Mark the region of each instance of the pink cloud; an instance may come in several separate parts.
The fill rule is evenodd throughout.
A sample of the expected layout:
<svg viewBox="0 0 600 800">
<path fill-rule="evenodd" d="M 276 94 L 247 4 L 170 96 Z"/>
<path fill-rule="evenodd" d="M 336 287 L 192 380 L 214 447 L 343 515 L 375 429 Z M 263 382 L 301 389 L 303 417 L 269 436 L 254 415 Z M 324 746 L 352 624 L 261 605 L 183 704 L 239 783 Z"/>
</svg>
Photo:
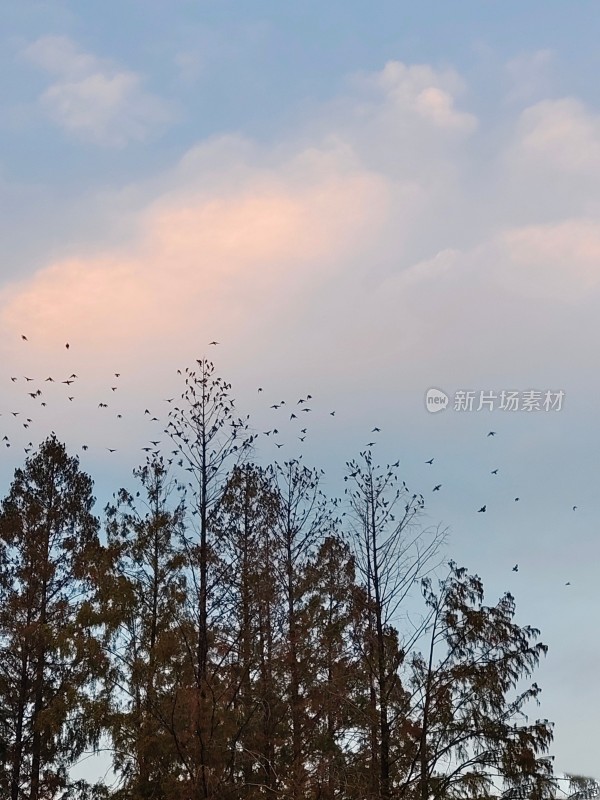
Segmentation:
<svg viewBox="0 0 600 800">
<path fill-rule="evenodd" d="M 49 264 L 29 279 L 6 287 L 0 295 L 0 324 L 14 336 L 25 330 L 40 349 L 52 348 L 67 339 L 80 340 L 95 353 L 120 344 L 133 349 L 155 339 L 180 339 L 187 332 L 209 331 L 215 324 L 228 329 L 230 338 L 240 335 L 256 315 L 276 317 L 283 308 L 292 308 L 302 294 L 341 267 L 343 261 L 375 233 L 387 210 L 388 190 L 384 179 L 360 169 L 336 171 L 331 169 L 320 177 L 314 173 L 306 180 L 256 170 L 238 188 L 205 194 L 174 190 L 165 193 L 138 215 L 137 236 L 126 248 L 98 255 L 81 255 Z"/>
</svg>

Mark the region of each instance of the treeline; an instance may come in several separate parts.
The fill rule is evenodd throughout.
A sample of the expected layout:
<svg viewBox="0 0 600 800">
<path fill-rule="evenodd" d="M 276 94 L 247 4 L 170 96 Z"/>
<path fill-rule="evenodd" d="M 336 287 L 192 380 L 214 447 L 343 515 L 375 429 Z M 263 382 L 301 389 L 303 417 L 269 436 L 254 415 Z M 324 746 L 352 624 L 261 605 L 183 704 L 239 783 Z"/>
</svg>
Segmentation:
<svg viewBox="0 0 600 800">
<path fill-rule="evenodd" d="M 552 725 L 546 720 L 530 722 L 521 711 L 541 690 L 530 679 L 545 649 L 535 628 L 516 625 L 514 598 L 507 593 L 495 605 L 485 606 L 481 580 L 452 562 L 441 570 L 443 533 L 421 527 L 422 496 L 410 492 L 393 467 L 377 468 L 367 452 L 348 465 L 344 498 L 330 501 L 321 491 L 322 473 L 294 460 L 265 467 L 255 463 L 247 420 L 235 419 L 229 385 L 214 375 L 212 364 L 201 361 L 185 374 L 186 389 L 168 424 L 173 459 L 155 453 L 135 473 L 137 489 L 117 493 L 100 521 L 94 514 L 93 482 L 52 434 L 17 472 L 0 509 L 0 796 L 16 800 L 207 800 L 270 798 L 285 800 L 430 800 L 495 797 L 502 791 L 533 798 L 555 796 L 551 757 Z M 109 748 L 118 782 L 110 787 L 70 779 L 70 770 L 87 752 Z M 423 602 L 419 618 L 413 612 L 420 591 Z"/>
</svg>

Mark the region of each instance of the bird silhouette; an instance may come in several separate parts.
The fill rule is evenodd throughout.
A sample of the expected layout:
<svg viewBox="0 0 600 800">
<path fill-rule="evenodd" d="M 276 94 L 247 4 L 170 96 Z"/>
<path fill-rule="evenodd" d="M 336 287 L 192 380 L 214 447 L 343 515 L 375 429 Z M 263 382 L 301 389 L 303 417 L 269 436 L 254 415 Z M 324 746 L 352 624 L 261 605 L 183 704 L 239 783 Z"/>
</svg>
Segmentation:
<svg viewBox="0 0 600 800">
<path fill-rule="evenodd" d="M 491 431 L 487 434 L 488 438 L 490 436 L 495 436 L 496 434 L 496 432 L 495 431 Z"/>
<path fill-rule="evenodd" d="M 330 417 L 335 417 L 335 411 L 330 411 L 329 414 Z"/>
<path fill-rule="evenodd" d="M 512 568 L 512 571 L 517 572 L 518 572 L 519 566 L 518 568 L 518 564 L 514 564 L 516 565 Z"/>
<path fill-rule="evenodd" d="M 576 511 L 577 510 L 577 506 L 573 506 L 573 511 Z"/>
<path fill-rule="evenodd" d="M 69 349 L 70 346 L 69 343 L 66 343 L 65 346 L 66 349 Z"/>
<path fill-rule="evenodd" d="M 491 471 L 491 474 L 495 475 L 498 474 L 498 469 L 495 469 Z"/>
<path fill-rule="evenodd" d="M 208 344 L 211 345 L 215 346 L 219 344 L 220 343 L 216 341 L 212 341 Z"/>
<path fill-rule="evenodd" d="M 484 505 L 479 509 L 478 513 L 481 513 L 486 512 L 486 505 Z"/>
<path fill-rule="evenodd" d="M 517 497 L 515 498 L 515 502 L 519 501 L 519 499 L 521 498 Z"/>
<path fill-rule="evenodd" d="M 21 339 L 25 341 L 28 341 L 28 339 L 25 335 L 21 335 Z"/>
<path fill-rule="evenodd" d="M 439 491 L 442 485 L 440 484 L 438 485 L 436 485 L 433 489 L 433 491 Z"/>
<path fill-rule="evenodd" d="M 565 586 L 570 586 L 571 584 L 570 580 L 569 582 L 567 582 L 566 581 Z"/>
<path fill-rule="evenodd" d="M 432 465 L 434 461 L 434 458 L 432 458 L 424 463 L 431 465 Z"/>
<path fill-rule="evenodd" d="M 374 427 L 371 432 L 380 432 L 380 428 L 378 427 Z"/>
</svg>

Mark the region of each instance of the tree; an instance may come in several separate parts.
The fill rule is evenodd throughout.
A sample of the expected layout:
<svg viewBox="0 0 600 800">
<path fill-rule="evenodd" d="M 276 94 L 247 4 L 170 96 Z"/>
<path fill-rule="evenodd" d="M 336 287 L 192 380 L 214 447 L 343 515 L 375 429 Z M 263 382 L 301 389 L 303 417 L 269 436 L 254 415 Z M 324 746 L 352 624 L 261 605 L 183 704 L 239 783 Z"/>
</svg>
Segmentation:
<svg viewBox="0 0 600 800">
<path fill-rule="evenodd" d="M 155 458 L 133 473 L 142 485 L 142 499 L 123 489 L 119 491 L 116 502 L 106 507 L 108 550 L 111 556 L 111 566 L 103 585 L 103 600 L 107 622 L 106 643 L 114 662 L 113 695 L 115 709 L 110 718 L 115 769 L 122 777 L 122 790 L 128 798 L 139 800 L 165 800 L 170 783 L 186 768 L 177 749 L 177 735 L 173 720 L 173 709 L 178 688 L 176 677 L 183 650 L 180 633 L 181 616 L 185 597 L 184 559 L 180 546 L 185 509 L 182 497 L 173 503 L 170 496 L 180 487 L 169 478 L 162 459 Z"/>
<path fill-rule="evenodd" d="M 548 648 L 537 640 L 540 631 L 528 626 L 520 627 L 514 622 L 515 600 L 508 592 L 493 606 L 485 606 L 483 584 L 479 578 L 450 562 L 450 573 L 435 593 L 430 578 L 423 578 L 423 593 L 430 614 L 424 627 L 428 644 L 425 655 L 414 653 L 410 663 L 411 712 L 414 734 L 412 738 L 412 759 L 402 785 L 402 794 L 420 800 L 440 800 L 453 797 L 472 798 L 485 796 L 493 791 L 495 777 L 510 789 L 527 786 L 527 796 L 533 800 L 553 795 L 552 760 L 546 754 L 552 739 L 552 725 L 545 719 L 529 724 L 522 710 L 528 701 L 537 699 L 541 690 L 536 683 L 523 688 L 521 682 L 529 677 Z"/>
<path fill-rule="evenodd" d="M 0 704 L 5 710 L 7 735 L 5 768 L 1 778 L 3 793 L 12 800 L 38 800 L 57 797 L 69 783 L 67 771 L 90 743 L 97 743 L 100 729 L 101 694 L 94 698 L 94 690 L 107 665 L 97 634 L 98 620 L 94 612 L 102 550 L 98 538 L 98 522 L 91 512 L 94 503 L 91 478 L 79 470 L 78 460 L 68 456 L 63 445 L 52 434 L 14 475 L 14 480 L 0 510 Z"/>
<path fill-rule="evenodd" d="M 293 800 L 305 796 L 307 780 L 307 755 L 310 751 L 310 739 L 312 732 L 305 698 L 308 694 L 312 676 L 309 671 L 311 631 L 307 628 L 306 606 L 308 599 L 305 572 L 315 549 L 332 529 L 333 521 L 327 500 L 320 489 L 320 473 L 301 464 L 298 460 L 293 459 L 281 465 L 275 465 L 273 473 L 278 501 L 278 510 L 274 531 L 279 546 L 275 560 L 284 608 L 283 615 L 285 638 L 283 657 L 289 723 L 291 740 L 285 750 L 286 757 L 282 766 L 288 779 L 289 795 Z"/>
<path fill-rule="evenodd" d="M 401 606 L 412 586 L 426 572 L 444 540 L 445 534 L 436 529 L 430 537 L 418 527 L 418 518 L 424 506 L 422 495 L 410 493 L 405 483 L 400 484 L 394 467 L 387 466 L 385 470 L 375 466 L 370 452 L 363 452 L 361 465 L 355 461 L 347 463 L 349 486 L 346 490 L 353 520 L 351 539 L 358 572 L 362 580 L 364 603 L 363 611 L 365 623 L 360 642 L 365 672 L 368 682 L 369 774 L 369 790 L 374 798 L 389 798 L 392 792 L 392 738 L 390 704 L 394 703 L 402 708 L 404 694 L 398 673 L 405 654 L 394 625 Z"/>
<path fill-rule="evenodd" d="M 187 703 L 185 748 L 196 767 L 190 791 L 203 798 L 212 797 L 222 779 L 222 744 L 217 738 L 220 721 L 216 713 L 214 680 L 218 680 L 224 654 L 214 635 L 223 611 L 223 566 L 218 560 L 215 521 L 218 506 L 227 482 L 227 471 L 245 458 L 254 438 L 247 433 L 247 421 L 234 418 L 234 402 L 229 396 L 230 384 L 215 376 L 213 363 L 197 359 L 198 370 L 185 369 L 185 385 L 181 405 L 173 407 L 166 430 L 177 446 L 178 465 L 189 472 L 189 502 L 192 518 L 187 520 L 188 531 L 182 540 L 185 550 L 188 590 L 186 608 L 186 697 L 182 696 L 182 703 Z"/>
<path fill-rule="evenodd" d="M 220 712 L 228 715 L 232 723 L 229 733 L 228 751 L 229 757 L 228 780 L 241 797 L 261 797 L 264 791 L 274 788 L 275 773 L 274 746 L 276 723 L 281 707 L 276 698 L 282 694 L 275 683 L 273 616 L 279 597 L 273 565 L 277 547 L 273 532 L 278 511 L 278 500 L 270 472 L 253 464 L 244 464 L 233 469 L 218 508 L 214 525 L 220 542 L 219 552 L 226 566 L 224 574 L 228 590 L 226 599 L 227 613 L 220 626 L 218 636 L 228 657 L 229 683 L 222 695 Z"/>
</svg>

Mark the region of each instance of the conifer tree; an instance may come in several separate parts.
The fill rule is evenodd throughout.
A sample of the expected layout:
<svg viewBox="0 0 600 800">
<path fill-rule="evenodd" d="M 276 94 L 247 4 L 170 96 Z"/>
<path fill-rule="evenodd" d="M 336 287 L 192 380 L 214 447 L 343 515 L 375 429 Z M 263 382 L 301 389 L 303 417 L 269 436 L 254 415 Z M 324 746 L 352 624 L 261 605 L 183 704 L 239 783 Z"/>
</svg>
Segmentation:
<svg viewBox="0 0 600 800">
<path fill-rule="evenodd" d="M 106 608 L 107 630 L 106 642 L 114 662 L 113 712 L 110 718 L 115 770 L 121 777 L 122 790 L 130 800 L 166 800 L 169 786 L 178 782 L 179 776 L 186 766 L 177 749 L 177 733 L 172 716 L 178 689 L 176 677 L 183 650 L 180 627 L 185 594 L 184 561 L 180 546 L 185 511 L 183 497 L 173 497 L 179 487 L 168 475 L 162 459 L 156 457 L 134 472 L 143 489 L 134 496 L 125 489 L 120 489 L 115 502 L 106 506 L 107 546 L 113 563 L 104 583 L 103 600 Z"/>
<path fill-rule="evenodd" d="M 68 770 L 89 745 L 99 742 L 101 697 L 95 689 L 107 666 L 99 639 L 96 594 L 103 555 L 98 536 L 98 521 L 93 514 L 92 481 L 52 434 L 14 475 L 14 480 L 0 510 L 0 704 L 5 714 L 6 755 L 0 780 L 3 795 L 14 800 L 48 800 L 59 796 L 69 784 Z"/>
<path fill-rule="evenodd" d="M 370 451 L 361 453 L 361 462 L 349 461 L 347 480 L 349 485 L 346 490 L 352 519 L 351 540 L 364 593 L 364 629 L 361 644 L 363 662 L 368 680 L 368 706 L 370 791 L 373 797 L 389 798 L 392 793 L 392 736 L 390 703 L 402 703 L 403 691 L 398 672 L 406 654 L 394 625 L 403 602 L 414 583 L 429 569 L 444 539 L 444 531 L 424 532 L 418 525 L 419 516 L 424 506 L 422 495 L 410 493 L 404 482 L 400 483 L 393 466 L 384 470 L 374 465 Z"/>
<path fill-rule="evenodd" d="M 524 687 L 521 682 L 529 678 L 548 648 L 537 640 L 540 631 L 529 626 L 520 627 L 514 622 L 515 608 L 514 598 L 508 592 L 493 606 L 485 606 L 483 585 L 479 577 L 450 562 L 450 573 L 434 592 L 430 578 L 423 579 L 424 598 L 431 613 L 426 625 L 427 649 L 425 655 L 416 654 L 412 656 L 410 685 L 413 693 L 412 719 L 414 726 L 413 759 L 403 784 L 404 794 L 422 800 L 440 800 L 451 797 L 472 798 L 484 796 L 492 791 L 497 778 L 510 790 L 527 785 L 527 796 L 534 800 L 553 796 L 552 764 L 547 752 L 552 739 L 552 725 L 545 719 L 528 724 L 522 710 L 529 700 L 537 700 L 541 690 L 536 683 Z"/>
</svg>

